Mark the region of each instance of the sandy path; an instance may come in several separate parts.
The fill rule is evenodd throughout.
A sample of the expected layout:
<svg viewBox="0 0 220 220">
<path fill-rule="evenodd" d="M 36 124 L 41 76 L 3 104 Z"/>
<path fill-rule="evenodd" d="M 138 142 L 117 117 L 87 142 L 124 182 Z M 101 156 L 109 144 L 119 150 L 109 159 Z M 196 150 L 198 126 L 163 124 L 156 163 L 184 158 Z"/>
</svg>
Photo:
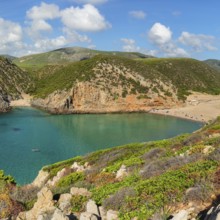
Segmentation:
<svg viewBox="0 0 220 220">
<path fill-rule="evenodd" d="M 171 109 L 167 109 L 153 110 L 149 112 L 160 114 L 167 115 L 184 118 L 192 120 L 207 122 L 211 121 L 209 120 L 213 120 L 218 116 L 220 116 L 220 95 L 216 95 L 216 96 L 207 94 L 197 93 L 194 92 L 192 95 L 188 96 L 185 106 L 181 107 L 176 107 Z"/>
<path fill-rule="evenodd" d="M 23 98 L 24 99 L 15 100 L 10 102 L 10 105 L 13 107 L 17 106 L 18 107 L 26 107 L 31 106 L 30 101 L 32 97 L 30 95 L 26 94 L 22 93 L 24 94 L 21 94 Z"/>
</svg>

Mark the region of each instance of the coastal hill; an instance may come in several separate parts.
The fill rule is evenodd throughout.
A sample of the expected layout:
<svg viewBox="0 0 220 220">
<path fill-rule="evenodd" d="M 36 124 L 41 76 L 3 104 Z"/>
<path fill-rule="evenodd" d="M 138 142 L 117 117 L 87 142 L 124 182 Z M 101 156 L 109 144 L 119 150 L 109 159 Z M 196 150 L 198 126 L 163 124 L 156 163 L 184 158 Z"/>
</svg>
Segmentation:
<svg viewBox="0 0 220 220">
<path fill-rule="evenodd" d="M 32 81 L 29 75 L 14 64 L 9 60 L 7 58 L 1 57 L 0 58 L 0 108 L 0 112 L 3 111 L 8 111 L 10 108 L 9 103 L 11 100 L 15 100 L 21 98 L 21 93 L 25 92 L 29 91 L 28 90 L 32 85 Z"/>
<path fill-rule="evenodd" d="M 181 58 L 163 58 L 131 59 L 114 55 L 105 55 L 101 54 L 85 60 L 59 65 L 46 65 L 31 75 L 35 77 L 35 89 L 32 93 L 34 99 L 32 103 L 34 106 L 42 108 L 54 113 L 70 113 L 119 112 L 148 111 L 155 108 L 168 108 L 182 104 L 191 91 L 204 92 L 210 94 L 219 94 L 220 90 L 220 74 L 214 69 L 202 62 L 193 59 Z"/>
<path fill-rule="evenodd" d="M 16 220 L 45 219 L 57 219 L 61 220 L 76 219 L 85 220 L 94 219 L 121 220 L 134 219 L 142 220 L 149 219 L 155 220 L 170 219 L 177 220 L 189 219 L 210 220 L 215 219 L 219 211 L 219 198 L 220 186 L 219 182 L 220 150 L 219 146 L 220 140 L 220 118 L 217 118 L 214 122 L 191 134 L 186 134 L 165 140 L 142 143 L 135 143 L 99 151 L 43 167 L 35 181 L 31 184 L 18 187 L 14 184 L 14 180 L 11 176 L 7 176 L 0 172 L 0 219 L 19 215 Z"/>
<path fill-rule="evenodd" d="M 220 75 L 218 71 L 205 63 L 194 59 L 182 58 L 153 58 L 150 56 L 138 53 L 97 51 L 84 48 L 72 47 L 74 48 L 63 48 L 45 53 L 32 55 L 14 59 L 12 64 L 8 59 L 4 59 L 8 66 L 12 65 L 11 74 L 15 67 L 17 72 L 18 68 L 24 79 L 20 81 L 22 84 L 14 87 L 18 89 L 16 94 L 21 94 L 22 91 L 30 94 L 33 98 L 31 104 L 36 107 L 41 108 L 53 113 L 65 114 L 74 113 L 93 113 L 116 112 L 131 112 L 148 111 L 156 109 L 164 109 L 182 106 L 191 92 L 197 92 L 211 94 L 219 94 L 220 90 Z M 15 95 L 13 90 L 2 88 L 2 93 L 6 101 L 8 95 L 14 99 L 22 96 Z M 3 81 L 3 87 L 8 87 L 12 88 L 12 81 L 7 81 L 7 77 L 15 78 L 17 82 L 16 74 L 10 77 L 10 72 Z M 2 70 L 7 71 L 5 66 L 2 66 Z M 18 65 L 21 69 L 15 66 Z"/>
</svg>

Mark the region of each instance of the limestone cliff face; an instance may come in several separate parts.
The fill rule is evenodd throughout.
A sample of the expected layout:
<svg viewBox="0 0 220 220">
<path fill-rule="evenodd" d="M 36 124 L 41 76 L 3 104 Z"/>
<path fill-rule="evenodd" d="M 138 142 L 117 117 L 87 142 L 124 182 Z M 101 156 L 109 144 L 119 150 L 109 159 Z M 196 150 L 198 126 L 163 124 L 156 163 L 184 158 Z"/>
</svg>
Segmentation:
<svg viewBox="0 0 220 220">
<path fill-rule="evenodd" d="M 175 104 L 175 100 L 171 99 L 165 99 L 160 97 L 156 95 L 152 95 L 152 97 L 140 97 L 140 94 L 129 94 L 124 97 L 120 95 L 122 88 L 113 88 L 112 90 L 113 96 L 109 94 L 109 91 L 91 83 L 87 82 L 81 82 L 76 85 L 73 90 L 73 107 L 74 111 L 81 112 L 127 112 L 144 111 L 148 111 L 154 107 L 171 106 Z"/>
<path fill-rule="evenodd" d="M 65 90 L 57 90 L 50 94 L 44 99 L 35 99 L 32 103 L 32 105 L 37 107 L 42 108 L 54 113 L 95 113 L 118 112 L 129 112 L 148 111 L 154 108 L 165 108 L 177 105 L 180 103 L 177 97 L 177 90 L 169 79 L 163 80 L 159 78 L 151 79 L 146 79 L 139 73 L 127 67 L 117 64 L 105 62 L 97 62 L 91 71 L 92 76 L 85 80 L 77 80 L 72 82 L 73 84 L 71 89 Z"/>
<path fill-rule="evenodd" d="M 179 104 L 179 102 L 176 98 L 170 97 L 162 97 L 156 94 L 150 94 L 149 92 L 149 97 L 143 97 L 139 94 L 130 94 L 125 97 L 120 96 L 122 88 L 113 88 L 110 94 L 108 89 L 102 88 L 94 83 L 88 82 L 78 82 L 68 91 L 57 91 L 51 94 L 44 99 L 36 99 L 32 101 L 32 105 L 46 110 L 52 113 L 62 114 L 75 113 L 93 113 L 128 112 L 133 112 L 148 111 L 154 108 L 168 108 Z"/>
</svg>

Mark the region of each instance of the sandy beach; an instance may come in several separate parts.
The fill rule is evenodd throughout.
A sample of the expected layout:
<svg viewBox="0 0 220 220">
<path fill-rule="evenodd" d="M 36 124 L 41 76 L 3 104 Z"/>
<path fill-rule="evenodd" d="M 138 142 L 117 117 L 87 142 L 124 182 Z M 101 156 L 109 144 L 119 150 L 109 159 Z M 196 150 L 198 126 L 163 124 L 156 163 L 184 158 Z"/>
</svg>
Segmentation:
<svg viewBox="0 0 220 220">
<path fill-rule="evenodd" d="M 203 122 L 210 122 L 208 121 L 213 120 L 218 116 L 220 116 L 220 95 L 214 95 L 204 94 L 196 92 L 193 92 L 192 94 L 188 96 L 186 102 L 183 106 L 166 109 L 156 109 L 150 110 L 150 113 L 166 115 L 192 120 Z M 22 94 L 23 99 L 15 100 L 16 101 L 11 101 L 11 105 L 12 107 L 19 106 L 27 106 L 25 107 L 31 106 L 30 102 L 32 97 L 30 95 L 26 94 Z"/>
<path fill-rule="evenodd" d="M 198 121 L 205 122 L 210 122 L 208 121 L 213 120 L 218 116 L 220 116 L 220 95 L 212 95 L 193 92 L 189 97 L 188 95 L 186 102 L 184 106 L 172 108 L 170 109 L 157 109 L 149 111 L 152 113 L 167 115 Z"/>
<path fill-rule="evenodd" d="M 10 105 L 13 107 L 27 107 L 31 106 L 30 101 L 32 97 L 29 95 L 24 93 L 22 94 L 21 94 L 23 99 L 21 99 L 15 100 L 10 102 Z"/>
</svg>

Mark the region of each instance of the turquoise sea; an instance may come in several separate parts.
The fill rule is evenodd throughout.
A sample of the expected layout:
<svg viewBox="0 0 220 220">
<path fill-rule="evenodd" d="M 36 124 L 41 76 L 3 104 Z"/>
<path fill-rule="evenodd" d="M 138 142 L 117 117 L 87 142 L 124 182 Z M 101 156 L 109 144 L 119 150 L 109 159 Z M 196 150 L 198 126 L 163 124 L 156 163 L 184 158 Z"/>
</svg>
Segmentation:
<svg viewBox="0 0 220 220">
<path fill-rule="evenodd" d="M 200 123 L 172 117 L 142 113 L 122 114 L 105 114 L 63 115 L 51 115 L 45 112 L 32 108 L 16 108 L 8 114 L 0 114 L 0 169 L 4 170 L 6 174 L 10 174 L 14 176 L 17 182 L 20 184 L 30 183 L 36 176 L 42 166 L 73 157 L 79 155 L 84 155 L 93 151 L 133 142 L 143 142 L 167 138 L 183 133 L 188 133 L 198 129 L 203 125 Z M 37 148 L 37 152 L 32 150 Z"/>
</svg>

